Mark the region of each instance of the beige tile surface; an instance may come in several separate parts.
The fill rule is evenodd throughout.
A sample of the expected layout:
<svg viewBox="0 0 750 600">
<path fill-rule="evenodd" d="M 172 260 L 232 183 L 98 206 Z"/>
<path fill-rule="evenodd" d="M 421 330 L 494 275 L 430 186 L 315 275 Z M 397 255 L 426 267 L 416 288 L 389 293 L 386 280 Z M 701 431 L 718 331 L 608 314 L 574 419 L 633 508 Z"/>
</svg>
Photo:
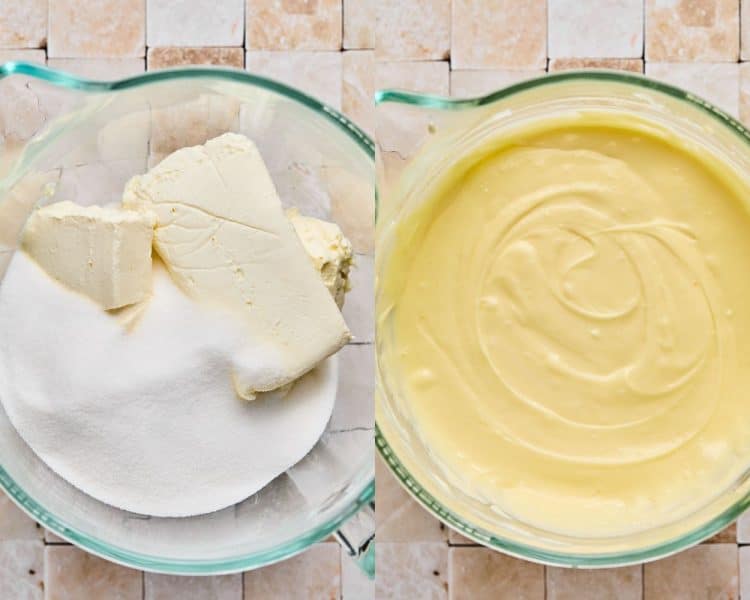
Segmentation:
<svg viewBox="0 0 750 600">
<path fill-rule="evenodd" d="M 410 544 L 378 542 L 377 555 L 376 598 L 399 600 L 448 600 L 448 547 L 443 543 L 414 543 Z"/>
<path fill-rule="evenodd" d="M 19 143 L 24 142 L 34 135 L 44 124 L 48 116 L 45 108 L 40 104 L 40 100 L 28 76 L 14 75 L 0 81 L 0 142 Z M 45 64 L 44 50 L 0 50 L 0 64 L 9 61 L 23 61 L 40 64 Z"/>
<path fill-rule="evenodd" d="M 0 48 L 38 48 L 46 45 L 47 37 L 47 18 L 48 0 L 4 0 L 0 6 Z"/>
<path fill-rule="evenodd" d="M 339 50 L 342 46 L 342 0 L 246 0 L 246 45 L 247 49 L 268 50 Z"/>
<path fill-rule="evenodd" d="M 375 63 L 374 52 L 370 50 L 355 50 L 343 52 L 342 60 L 342 111 L 368 134 L 372 135 L 374 131 L 374 114 L 373 97 L 375 90 Z"/>
<path fill-rule="evenodd" d="M 671 557 L 650 563 L 644 564 L 644 600 L 704 600 L 708 598 L 736 599 L 738 595 L 738 568 L 737 547 L 733 544 L 702 544 Z"/>
<path fill-rule="evenodd" d="M 379 456 L 376 459 L 376 520 L 377 524 L 376 535 L 379 550 L 381 543 L 396 542 L 404 543 L 439 542 L 445 544 L 448 535 L 447 528 L 415 501 L 396 479 Z"/>
<path fill-rule="evenodd" d="M 401 0 L 380 0 L 377 4 L 375 39 L 376 54 L 379 60 L 440 60 L 448 58 L 450 46 L 451 14 L 451 0 L 411 0 L 406 3 Z"/>
<path fill-rule="evenodd" d="M 750 547 L 739 547 L 739 588 L 740 598 L 746 599 L 750 597 Z"/>
<path fill-rule="evenodd" d="M 659 63 L 647 61 L 645 71 L 647 76 L 687 89 L 713 103 L 733 116 L 738 116 L 739 110 L 739 71 L 740 65 L 736 63 Z"/>
<path fill-rule="evenodd" d="M 16 540 L 20 539 L 33 540 L 42 540 L 44 533 L 44 529 L 14 504 L 6 494 L 0 492 L 0 540 Z"/>
<path fill-rule="evenodd" d="M 643 570 L 641 564 L 627 567 L 612 569 L 572 569 L 548 567 L 546 571 L 546 580 L 547 600 L 597 600 L 602 598 L 622 600 L 640 600 L 642 596 L 643 581 L 642 580 Z"/>
<path fill-rule="evenodd" d="M 145 53 L 145 0 L 90 0 L 86 2 L 79 0 L 53 0 L 49 7 L 49 24 L 48 57 L 142 57 Z"/>
<path fill-rule="evenodd" d="M 342 82 L 342 52 L 288 52 L 256 51 L 252 50 L 247 52 L 245 65 L 247 70 L 257 74 L 272 78 L 297 88 L 336 108 L 341 108 Z"/>
<path fill-rule="evenodd" d="M 0 598 L 11 600 L 40 600 L 44 597 L 51 598 L 43 592 L 45 588 L 43 580 L 45 567 L 44 562 L 44 544 L 39 540 L 15 540 L 11 541 L 0 541 Z"/>
<path fill-rule="evenodd" d="M 608 69 L 625 71 L 643 74 L 644 64 L 643 59 L 628 59 L 604 58 L 600 59 L 592 58 L 556 58 L 550 60 L 548 68 L 549 72 L 553 72 L 580 69 Z"/>
<path fill-rule="evenodd" d="M 741 60 L 746 60 L 750 58 L 750 3 L 746 1 L 740 1 L 740 31 L 741 35 L 740 44 L 740 48 Z"/>
<path fill-rule="evenodd" d="M 231 97 L 204 94 L 192 100 L 179 104 L 169 104 L 165 106 L 153 107 L 151 111 L 150 140 L 149 149 L 151 154 L 156 155 L 170 153 L 182 147 L 202 144 L 211 139 L 228 131 L 235 131 L 239 123 L 239 101 Z"/>
<path fill-rule="evenodd" d="M 374 259 L 372 255 L 360 254 L 354 254 L 354 267 L 350 272 L 351 291 L 347 294 L 342 313 L 346 321 L 350 326 L 354 343 L 372 343 L 375 337 L 374 312 Z"/>
<path fill-rule="evenodd" d="M 722 530 L 707 540 L 703 543 L 730 543 L 734 544 L 737 540 L 737 526 L 736 522 L 726 527 Z"/>
<path fill-rule="evenodd" d="M 343 600 L 374 600 L 375 596 L 375 580 L 369 579 L 357 565 L 345 552 L 341 552 L 341 583 L 342 587 L 341 591 Z"/>
<path fill-rule="evenodd" d="M 324 600 L 335 600 L 339 598 L 341 582 L 340 548 L 338 544 L 322 543 L 313 546 L 305 552 L 286 561 L 269 566 L 263 569 L 244 573 L 244 600 L 270 599 L 279 600 L 296 600 L 300 598 L 312 598 Z"/>
<path fill-rule="evenodd" d="M 322 178 L 330 198 L 330 218 L 337 223 L 351 242 L 356 254 L 373 254 L 374 248 L 375 196 L 372 181 L 359 175 L 337 166 L 330 166 L 322 168 Z"/>
<path fill-rule="evenodd" d="M 0 64 L 9 61 L 20 61 L 41 64 L 45 64 L 46 54 L 43 49 L 0 49 Z"/>
<path fill-rule="evenodd" d="M 456 547 L 449 550 L 449 568 L 450 576 L 449 587 L 451 600 L 543 600 L 545 595 L 544 566 L 521 560 L 481 547 Z"/>
<path fill-rule="evenodd" d="M 448 534 L 448 540 L 450 545 L 478 545 L 477 543 L 453 529 L 447 526 Z"/>
<path fill-rule="evenodd" d="M 243 593 L 242 574 L 235 574 L 219 576 L 199 577 L 192 577 L 163 575 L 151 573 L 144 573 L 144 600 L 242 600 Z"/>
<path fill-rule="evenodd" d="M 643 0 L 548 0 L 548 57 L 577 57 L 581 58 L 598 57 L 641 58 L 643 50 Z"/>
<path fill-rule="evenodd" d="M 547 9 L 546 0 L 487 0 L 480 2 L 473 0 L 452 0 L 451 42 L 451 60 L 453 68 L 459 69 L 476 68 L 501 68 L 524 69 L 544 68 L 546 64 L 547 20 L 546 13 Z"/>
<path fill-rule="evenodd" d="M 516 83 L 544 75 L 545 70 L 507 70 L 490 69 L 486 70 L 451 70 L 450 75 L 450 94 L 455 97 L 465 98 L 483 95 L 493 92 Z"/>
<path fill-rule="evenodd" d="M 50 58 L 47 62 L 49 67 L 62 70 L 85 78 L 103 80 L 114 80 L 137 75 L 145 71 L 145 60 L 141 58 L 89 58 L 85 59 L 65 58 Z"/>
<path fill-rule="evenodd" d="M 741 63 L 739 66 L 739 115 L 740 119 L 746 126 L 750 125 L 750 63 Z M 746 532 L 744 541 L 750 543 L 750 517 L 747 511 L 739 520 L 738 527 Z"/>
<path fill-rule="evenodd" d="M 149 71 L 154 70 L 191 65 L 207 65 L 243 68 L 244 64 L 244 50 L 240 48 L 210 47 L 161 47 L 157 48 L 148 48 L 147 67 Z"/>
<path fill-rule="evenodd" d="M 386 105 L 377 108 L 376 125 L 376 137 L 379 145 L 385 151 L 398 153 L 402 156 L 409 156 L 432 132 L 434 123 L 431 115 L 419 109 L 408 110 L 401 106 Z M 376 65 L 375 89 L 397 89 L 442 95 L 449 95 L 449 66 L 447 62 L 381 62 Z"/>
<path fill-rule="evenodd" d="M 375 45 L 375 25 L 377 0 L 343 0 L 343 48 L 348 49 L 373 49 Z"/>
<path fill-rule="evenodd" d="M 666 62 L 689 61 L 736 61 L 739 56 L 739 4 L 737 0 L 645 0 L 646 30 L 645 56 L 647 60 Z"/>
<path fill-rule="evenodd" d="M 147 0 L 147 46 L 241 46 L 243 42 L 244 0 Z"/>
<path fill-rule="evenodd" d="M 45 561 L 44 583 L 45 589 L 45 600 L 100 600 L 104 598 L 118 598 L 118 600 L 142 600 L 143 576 L 141 572 L 117 565 L 87 553 L 73 546 L 60 546 L 48 546 L 44 549 Z"/>
</svg>

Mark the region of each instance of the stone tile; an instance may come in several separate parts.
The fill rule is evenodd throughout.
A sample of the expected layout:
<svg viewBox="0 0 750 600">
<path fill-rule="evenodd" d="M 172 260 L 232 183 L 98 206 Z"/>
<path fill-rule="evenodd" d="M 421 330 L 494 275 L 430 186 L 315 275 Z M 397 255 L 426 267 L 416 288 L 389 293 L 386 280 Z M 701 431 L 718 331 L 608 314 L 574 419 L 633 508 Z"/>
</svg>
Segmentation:
<svg viewBox="0 0 750 600">
<path fill-rule="evenodd" d="M 194 600 L 242 600 L 242 574 L 236 574 L 220 576 L 199 577 L 163 575 L 150 573 L 144 573 L 144 600 Z"/>
<path fill-rule="evenodd" d="M 376 0 L 343 0 L 343 49 L 373 49 L 375 42 Z"/>
<path fill-rule="evenodd" d="M 20 539 L 41 540 L 44 534 L 44 529 L 19 508 L 15 504 L 6 494 L 0 492 L 0 540 L 16 540 Z"/>
<path fill-rule="evenodd" d="M 456 547 L 449 550 L 450 600 L 515 600 L 519 598 L 526 600 L 544 600 L 545 596 L 544 566 L 514 558 L 483 547 Z"/>
<path fill-rule="evenodd" d="M 741 34 L 740 47 L 741 60 L 747 60 L 750 56 L 750 2 L 744 1 L 740 1 L 740 30 Z"/>
<path fill-rule="evenodd" d="M 199 47 L 192 48 L 174 47 L 148 48 L 148 71 L 167 68 L 194 65 L 209 65 L 244 68 L 244 52 L 242 48 L 215 47 L 211 48 Z"/>
<path fill-rule="evenodd" d="M 644 565 L 644 600 L 703 600 L 710 598 L 738 599 L 738 548 L 733 544 L 701 544 L 673 556 Z"/>
<path fill-rule="evenodd" d="M 329 424 L 327 428 L 328 432 L 374 429 L 374 404 L 375 382 L 374 371 L 375 367 L 374 344 L 349 344 L 339 351 L 338 355 L 339 373 L 337 392 L 337 403 Z M 372 438 L 369 434 L 365 437 Z"/>
<path fill-rule="evenodd" d="M 43 125 L 48 116 L 46 110 L 40 104 L 39 98 L 30 83 L 31 78 L 20 75 L 14 75 L 0 81 L 0 141 L 4 146 L 3 151 L 7 153 L 10 144 L 23 143 L 33 136 Z M 45 50 L 23 49 L 18 50 L 0 50 L 0 63 L 11 61 L 22 61 L 45 65 Z M 1 157 L 0 162 L 6 164 Z"/>
<path fill-rule="evenodd" d="M 675 62 L 680 61 L 737 61 L 739 56 L 739 4 L 737 0 L 645 0 L 646 23 L 645 54 L 647 61 Z"/>
<path fill-rule="evenodd" d="M 100 80 L 115 80 L 134 76 L 145 72 L 145 60 L 141 58 L 117 58 L 109 59 L 105 58 L 85 59 L 57 58 L 50 58 L 47 63 L 49 67 L 68 72 L 86 78 Z"/>
<path fill-rule="evenodd" d="M 68 542 L 62 538 L 53 533 L 49 529 L 44 529 L 44 540 L 46 544 L 68 544 Z"/>
<path fill-rule="evenodd" d="M 746 126 L 750 126 L 750 63 L 741 63 L 739 66 L 739 115 L 740 119 Z M 745 513 L 740 519 L 737 526 L 745 532 L 745 541 L 750 543 L 750 519 L 749 512 Z"/>
<path fill-rule="evenodd" d="M 357 565 L 345 552 L 341 552 L 341 596 L 342 600 L 374 600 L 375 596 L 375 581 L 367 577 L 364 573 Z"/>
<path fill-rule="evenodd" d="M 739 518 L 736 523 L 737 529 L 737 542 L 741 544 L 750 544 L 750 510 L 746 510 Z"/>
<path fill-rule="evenodd" d="M 456 97 L 465 98 L 485 95 L 522 81 L 541 76 L 546 72 L 542 70 L 498 70 L 454 70 L 450 72 L 450 95 Z"/>
<path fill-rule="evenodd" d="M 380 548 L 382 543 L 391 542 L 409 543 L 428 542 L 438 542 L 445 544 L 447 537 L 447 528 L 412 498 L 396 479 L 379 455 L 376 459 L 376 529 L 378 569 L 380 564 Z"/>
<path fill-rule="evenodd" d="M 448 532 L 448 540 L 449 544 L 454 545 L 461 545 L 465 546 L 469 545 L 474 546 L 478 546 L 478 544 L 472 540 L 451 528 L 447 528 Z"/>
<path fill-rule="evenodd" d="M 409 157 L 429 136 L 433 130 L 433 116 L 421 109 L 408 109 L 401 105 L 384 104 L 377 108 L 376 121 L 376 137 L 379 145 L 383 152 L 391 152 L 403 157 Z M 397 89 L 448 96 L 449 91 L 449 71 L 447 62 L 384 62 L 376 64 L 375 89 Z M 383 155 L 382 160 L 388 160 Z"/>
<path fill-rule="evenodd" d="M 556 58 L 549 61 L 549 72 L 553 72 L 580 69 L 608 69 L 624 71 L 642 74 L 644 69 L 644 61 L 641 59 L 636 59 L 576 58 Z"/>
<path fill-rule="evenodd" d="M 145 0 L 90 0 L 84 4 L 77 0 L 53 0 L 49 7 L 49 24 L 48 57 L 97 57 L 101 58 L 122 57 L 143 57 L 145 53 Z"/>
<path fill-rule="evenodd" d="M 286 52 L 248 51 L 246 57 L 246 69 L 256 74 L 272 78 L 301 90 L 337 109 L 341 109 L 342 81 L 342 52 Z"/>
<path fill-rule="evenodd" d="M 41 600 L 45 596 L 44 589 L 44 546 L 41 541 L 21 540 L 0 542 L 0 598 L 18 600 Z"/>
<path fill-rule="evenodd" d="M 98 600 L 102 598 L 118 598 L 118 600 L 142 600 L 143 573 L 115 564 L 87 553 L 73 546 L 56 545 L 44 548 L 45 571 L 44 576 L 45 600 Z"/>
<path fill-rule="evenodd" d="M 0 49 L 0 64 L 7 62 L 13 61 L 34 63 L 44 65 L 46 60 L 46 54 L 44 50 L 40 49 L 26 49 L 6 50 Z M 0 31 L 2 31 L 1 26 Z"/>
<path fill-rule="evenodd" d="M 642 564 L 628 567 L 609 569 L 572 569 L 547 567 L 546 572 L 546 580 L 547 600 L 595 600 L 603 598 L 615 598 L 619 600 L 642 600 L 643 577 Z"/>
<path fill-rule="evenodd" d="M 340 50 L 342 46 L 342 0 L 282 0 L 246 0 L 246 48 L 256 50 Z"/>
<path fill-rule="evenodd" d="M 739 64 L 733 63 L 656 63 L 646 61 L 646 75 L 680 87 L 696 94 L 715 104 L 733 116 L 738 116 L 739 110 Z"/>
<path fill-rule="evenodd" d="M 376 89 L 382 89 L 386 88 L 407 90 L 409 91 L 442 95 L 449 95 L 449 66 L 447 62 L 434 62 L 377 62 L 375 71 L 376 75 L 375 84 Z"/>
<path fill-rule="evenodd" d="M 347 293 L 342 313 L 351 330 L 354 342 L 363 343 L 372 343 L 375 337 L 374 312 L 374 259 L 372 255 L 354 254 L 354 266 L 350 272 L 349 279 L 351 286 L 351 291 Z"/>
<path fill-rule="evenodd" d="M 340 226 L 342 231 L 351 242 L 356 254 L 373 254 L 374 246 L 375 193 L 372 180 L 360 177 L 343 168 L 336 166 L 325 166 L 321 168 L 322 178 L 330 198 L 330 218 Z"/>
<path fill-rule="evenodd" d="M 739 576 L 740 598 L 750 598 L 750 547 L 739 547 Z"/>
<path fill-rule="evenodd" d="M 342 65 L 342 111 L 367 133 L 371 135 L 374 133 L 374 116 L 375 66 L 374 52 L 369 50 L 343 52 Z"/>
<path fill-rule="evenodd" d="M 487 0 L 479 3 L 474 0 L 452 0 L 451 56 L 452 67 L 457 69 L 484 68 L 501 68 L 524 69 L 545 68 L 547 56 L 547 33 L 546 0 Z"/>
<path fill-rule="evenodd" d="M 313 546 L 301 554 L 276 564 L 257 570 L 244 572 L 244 600 L 254 600 L 262 598 L 272 598 L 276 600 L 295 600 L 299 598 L 316 598 L 336 600 L 340 597 L 341 581 L 340 548 L 338 544 L 322 543 Z"/>
<path fill-rule="evenodd" d="M 376 550 L 377 554 L 376 597 L 403 600 L 409 599 L 430 600 L 448 600 L 448 546 L 443 543 L 385 543 L 378 541 Z"/>
<path fill-rule="evenodd" d="M 577 58 L 598 57 L 641 58 L 643 51 L 643 0 L 548 0 L 548 57 L 573 57 Z"/>
<path fill-rule="evenodd" d="M 704 541 L 703 543 L 730 543 L 735 544 L 737 540 L 737 526 L 736 522 L 731 524 L 710 538 Z"/>
<path fill-rule="evenodd" d="M 0 48 L 40 48 L 46 46 L 47 34 L 47 22 L 48 0 L 5 0 L 0 7 Z"/>
<path fill-rule="evenodd" d="M 244 0 L 222 0 L 218 2 L 214 0 L 147 0 L 147 46 L 242 46 L 243 40 L 244 12 Z"/>
<path fill-rule="evenodd" d="M 213 95 L 202 95 L 195 99 L 184 103 L 151 109 L 151 125 L 150 154 L 155 155 L 165 155 L 183 147 L 201 144 L 228 131 L 236 131 L 239 123 L 239 101 L 232 97 Z"/>
<path fill-rule="evenodd" d="M 377 5 L 375 32 L 375 49 L 378 60 L 390 61 L 403 60 L 440 60 L 448 58 L 450 50 L 451 4 L 450 0 L 413 0 L 406 2 L 399 0 L 380 0 Z"/>
</svg>

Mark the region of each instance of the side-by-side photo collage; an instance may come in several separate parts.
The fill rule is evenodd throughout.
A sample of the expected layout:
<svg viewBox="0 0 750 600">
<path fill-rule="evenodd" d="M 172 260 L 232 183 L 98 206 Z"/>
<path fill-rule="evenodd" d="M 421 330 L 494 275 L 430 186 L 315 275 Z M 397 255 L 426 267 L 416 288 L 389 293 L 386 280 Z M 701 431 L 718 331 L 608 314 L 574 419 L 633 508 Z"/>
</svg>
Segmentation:
<svg viewBox="0 0 750 600">
<path fill-rule="evenodd" d="M 0 0 L 0 600 L 750 600 L 750 0 Z"/>
</svg>

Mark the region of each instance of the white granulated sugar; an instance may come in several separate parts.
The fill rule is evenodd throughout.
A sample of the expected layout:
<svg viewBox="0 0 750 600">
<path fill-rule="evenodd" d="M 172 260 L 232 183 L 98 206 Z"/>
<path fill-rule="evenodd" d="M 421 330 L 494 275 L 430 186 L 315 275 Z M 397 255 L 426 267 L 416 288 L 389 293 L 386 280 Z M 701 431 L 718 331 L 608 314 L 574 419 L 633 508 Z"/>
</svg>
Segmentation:
<svg viewBox="0 0 750 600">
<path fill-rule="evenodd" d="M 299 381 L 285 399 L 261 398 L 251 403 L 237 398 L 231 379 L 233 357 L 251 354 L 231 320 L 204 311 L 184 296 L 161 267 L 154 270 L 154 296 L 134 330 L 130 333 L 91 301 L 55 283 L 29 256 L 17 251 L 0 286 L 0 399 L 14 427 L 40 458 L 65 479 L 96 499 L 129 511 L 157 516 L 188 516 L 215 511 L 245 499 L 303 458 L 320 438 L 332 413 L 337 383 L 336 357 L 328 360 Z"/>
</svg>

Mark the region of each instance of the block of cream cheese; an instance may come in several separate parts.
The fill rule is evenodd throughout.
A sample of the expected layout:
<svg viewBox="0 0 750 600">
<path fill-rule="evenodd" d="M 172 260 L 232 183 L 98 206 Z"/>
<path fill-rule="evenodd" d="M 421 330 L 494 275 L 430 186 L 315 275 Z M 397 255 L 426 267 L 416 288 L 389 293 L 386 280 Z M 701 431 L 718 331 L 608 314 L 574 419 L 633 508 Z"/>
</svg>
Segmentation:
<svg viewBox="0 0 750 600">
<path fill-rule="evenodd" d="M 290 208 L 286 213 L 312 262 L 330 293 L 334 298 L 340 309 L 343 305 L 345 293 L 349 290 L 349 282 L 348 277 L 352 262 L 353 253 L 351 242 L 345 237 L 337 224 L 311 217 L 300 215 L 296 208 Z"/>
<path fill-rule="evenodd" d="M 99 206 L 80 206 L 67 200 L 36 209 L 30 216 L 22 233 L 21 247 L 53 278 L 70 288 L 89 297 L 106 309 L 118 308 L 141 301 L 150 293 L 152 264 L 151 253 L 156 215 L 149 211 L 135 211 Z"/>
<path fill-rule="evenodd" d="M 248 344 L 242 355 L 237 357 L 233 375 L 238 395 L 251 400 L 257 393 L 277 389 L 295 380 L 342 347 L 350 338 L 350 333 L 336 304 L 313 266 L 284 211 L 269 173 L 255 145 L 244 136 L 228 133 L 209 141 L 205 145 L 180 149 L 167 157 L 145 175 L 134 177 L 126 186 L 122 204 L 128 208 L 152 210 L 158 215 L 153 246 L 179 286 L 193 299 L 235 314 L 247 330 Z"/>
</svg>

